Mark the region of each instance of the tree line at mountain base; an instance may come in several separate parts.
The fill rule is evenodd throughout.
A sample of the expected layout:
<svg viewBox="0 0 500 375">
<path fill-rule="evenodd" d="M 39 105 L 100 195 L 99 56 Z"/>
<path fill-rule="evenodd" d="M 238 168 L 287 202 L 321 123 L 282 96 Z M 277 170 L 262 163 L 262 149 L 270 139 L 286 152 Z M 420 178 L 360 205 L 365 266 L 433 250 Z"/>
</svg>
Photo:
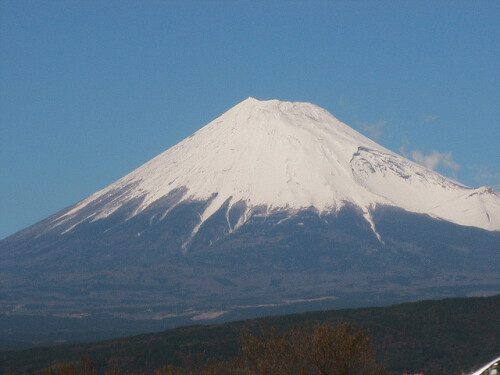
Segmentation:
<svg viewBox="0 0 500 375">
<path fill-rule="evenodd" d="M 337 325 L 322 324 L 311 327 L 296 327 L 282 333 L 275 327 L 263 329 L 257 334 L 247 330 L 241 336 L 240 353 L 237 357 L 227 361 L 205 361 L 201 358 L 191 357 L 185 359 L 183 367 L 169 365 L 146 372 L 129 372 L 122 368 L 110 368 L 103 371 L 107 375 L 129 374 L 178 375 L 205 374 L 210 375 L 287 375 L 291 374 L 310 375 L 385 375 L 389 374 L 377 360 L 370 338 L 364 330 L 356 327 L 354 323 L 344 322 Z M 58 364 L 42 370 L 42 375 L 98 375 L 102 372 L 91 358 L 84 358 L 77 364 L 68 363 Z"/>
<path fill-rule="evenodd" d="M 488 297 L 459 298 L 409 303 L 385 307 L 377 307 L 341 310 L 329 310 L 287 315 L 280 315 L 221 324 L 186 326 L 155 333 L 150 333 L 97 342 L 77 343 L 0 352 L 0 375 L 38 374 L 56 364 L 65 363 L 78 372 L 80 358 L 91 357 L 101 375 L 114 369 L 121 374 L 148 374 L 171 364 L 169 371 L 187 371 L 207 365 L 237 364 L 234 360 L 245 354 L 242 343 L 247 334 L 264 338 L 270 338 L 271 327 L 276 327 L 278 333 L 285 336 L 295 329 L 310 329 L 325 324 L 336 327 L 343 322 L 354 322 L 357 327 L 362 327 L 370 337 L 378 359 L 392 374 L 416 374 L 435 375 L 469 373 L 500 354 L 500 295 Z M 250 362 L 242 362 L 248 367 Z"/>
</svg>

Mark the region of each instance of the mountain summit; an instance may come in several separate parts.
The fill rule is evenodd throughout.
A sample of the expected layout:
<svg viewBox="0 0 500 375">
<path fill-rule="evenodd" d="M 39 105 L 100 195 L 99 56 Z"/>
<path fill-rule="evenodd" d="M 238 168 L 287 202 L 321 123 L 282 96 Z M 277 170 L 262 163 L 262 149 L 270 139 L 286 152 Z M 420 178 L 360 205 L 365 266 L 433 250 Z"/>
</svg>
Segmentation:
<svg viewBox="0 0 500 375">
<path fill-rule="evenodd" d="M 489 230 L 500 230 L 500 199 L 495 192 L 486 188 L 473 189 L 466 187 L 393 153 L 352 129 L 318 106 L 308 103 L 271 100 L 265 102 L 249 97 L 192 135 L 123 178 L 85 200 L 54 220 L 54 227 L 61 227 L 65 233 L 84 221 L 94 221 L 110 216 L 120 208 L 133 202 L 133 216 L 145 210 L 154 203 L 177 191 L 176 203 L 193 200 L 210 202 L 201 215 L 199 224 L 195 230 L 224 205 L 229 213 L 232 206 L 243 204 L 245 208 L 232 231 L 245 222 L 256 207 L 266 207 L 266 211 L 281 210 L 295 211 L 312 207 L 320 212 L 337 211 L 349 203 L 359 206 L 375 231 L 370 212 L 377 205 L 397 206 L 411 212 L 422 213 L 462 225 L 473 226 Z M 95 207 L 89 211 L 84 208 Z"/>
<path fill-rule="evenodd" d="M 207 319 L 232 319 L 272 313 L 331 307 L 346 307 L 397 302 L 412 299 L 490 293 L 500 290 L 498 265 L 500 261 L 500 201 L 496 193 L 488 188 L 473 189 L 462 185 L 397 155 L 355 131 L 316 105 L 272 100 L 263 102 L 249 97 L 192 135 L 106 188 L 34 225 L 0 241 L 0 315 L 53 315 L 61 317 L 108 315 L 138 319 L 154 319 L 180 324 Z"/>
</svg>

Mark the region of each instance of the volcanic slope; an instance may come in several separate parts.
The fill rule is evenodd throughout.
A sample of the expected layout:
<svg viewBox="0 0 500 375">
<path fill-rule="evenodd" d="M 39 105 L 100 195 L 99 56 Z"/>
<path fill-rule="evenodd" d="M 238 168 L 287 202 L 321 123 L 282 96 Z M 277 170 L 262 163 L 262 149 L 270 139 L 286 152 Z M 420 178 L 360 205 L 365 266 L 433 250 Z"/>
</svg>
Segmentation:
<svg viewBox="0 0 500 375">
<path fill-rule="evenodd" d="M 248 98 L 189 137 L 115 183 L 91 196 L 54 219 L 52 228 L 62 228 L 61 233 L 69 231 L 81 222 L 106 218 L 130 202 L 134 202 L 134 210 L 130 216 L 134 216 L 176 191 L 183 191 L 177 197 L 177 204 L 186 201 L 210 201 L 201 216 L 199 226 L 226 204 L 228 212 L 233 205 L 243 203 L 246 208 L 236 226 L 243 224 L 255 207 L 266 207 L 266 212 L 285 209 L 291 212 L 311 207 L 321 212 L 337 211 L 349 202 L 360 208 L 371 224 L 370 210 L 377 205 L 395 206 L 412 212 L 423 213 L 458 224 L 492 230 L 500 230 L 500 198 L 490 188 L 471 189 L 395 154 L 362 135 L 338 120 L 324 109 L 309 103 L 294 103 L 275 100 L 264 101 Z M 90 206 L 96 207 L 89 212 L 85 208 Z"/>
<path fill-rule="evenodd" d="M 0 242 L 1 311 L 11 314 L 52 314 L 63 316 L 102 314 L 145 319 L 206 319 L 234 314 L 239 310 L 245 316 L 256 314 L 259 308 L 296 306 L 311 303 L 331 303 L 328 307 L 344 307 L 404 301 L 410 299 L 490 293 L 500 290 L 500 274 L 496 265 L 500 264 L 500 200 L 496 192 L 486 187 L 470 188 L 423 167 L 375 143 L 314 104 L 257 100 L 249 97 L 192 135 L 119 180 L 80 202 Z"/>
</svg>

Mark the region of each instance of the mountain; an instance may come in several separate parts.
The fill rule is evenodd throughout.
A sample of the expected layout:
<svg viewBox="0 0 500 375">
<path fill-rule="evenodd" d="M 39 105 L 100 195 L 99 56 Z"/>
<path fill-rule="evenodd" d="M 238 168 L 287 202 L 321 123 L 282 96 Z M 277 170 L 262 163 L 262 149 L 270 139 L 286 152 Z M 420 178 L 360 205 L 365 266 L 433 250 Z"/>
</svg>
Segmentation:
<svg viewBox="0 0 500 375">
<path fill-rule="evenodd" d="M 230 232 L 243 225 L 258 207 L 264 208 L 266 213 L 285 210 L 289 212 L 312 208 L 321 213 L 337 211 L 349 203 L 359 207 L 374 230 L 370 212 L 372 207 L 378 205 L 396 206 L 412 212 L 423 213 L 458 224 L 500 231 L 500 199 L 490 188 L 470 189 L 407 160 L 375 143 L 342 123 L 326 111 L 312 104 L 257 100 L 248 98 L 194 134 L 123 178 L 52 219 L 50 229 L 56 229 L 63 235 L 82 223 L 107 218 L 127 206 L 132 209 L 127 218 L 133 217 L 166 199 L 171 210 L 184 202 L 202 202 L 206 204 L 191 237 L 195 235 L 204 222 L 225 205 L 227 214 L 235 207 L 241 207 L 236 223 L 227 223 Z M 167 209 L 162 216 L 169 215 Z"/>
<path fill-rule="evenodd" d="M 199 321 L 243 311 L 279 306 L 290 307 L 307 304 L 340 307 L 386 303 L 428 297 L 495 293 L 500 290 L 500 197 L 488 187 L 470 188 L 414 163 L 368 139 L 314 104 L 257 100 L 249 97 L 192 135 L 116 182 L 76 204 L 36 224 L 0 241 L 0 311 L 4 314 L 26 314 L 80 317 L 102 314 L 135 319 L 170 319 L 185 317 Z"/>
</svg>

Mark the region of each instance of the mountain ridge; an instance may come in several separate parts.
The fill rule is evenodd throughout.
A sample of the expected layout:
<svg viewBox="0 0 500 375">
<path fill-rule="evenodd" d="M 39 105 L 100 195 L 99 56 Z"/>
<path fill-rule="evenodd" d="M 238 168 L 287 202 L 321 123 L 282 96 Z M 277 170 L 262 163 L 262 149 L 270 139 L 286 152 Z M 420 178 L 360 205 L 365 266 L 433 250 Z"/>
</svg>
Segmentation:
<svg viewBox="0 0 500 375">
<path fill-rule="evenodd" d="M 468 226 L 473 226 L 489 230 L 500 230 L 500 199 L 494 191 L 485 187 L 472 189 L 429 170 L 379 145 L 338 120 L 324 109 L 309 103 L 272 100 L 265 101 L 249 98 L 235 106 L 190 136 L 122 178 L 80 202 L 53 220 L 52 230 L 60 226 L 62 235 L 87 220 L 96 221 L 112 215 L 121 206 L 134 202 L 132 217 L 175 191 L 183 191 L 182 195 L 176 194 L 177 204 L 189 200 L 210 202 L 201 215 L 200 221 L 193 231 L 193 237 L 203 223 L 229 200 L 228 211 L 235 204 L 245 204 L 245 209 L 233 231 L 247 221 L 255 207 L 265 206 L 268 212 L 285 209 L 293 213 L 299 210 L 313 208 L 320 212 L 337 211 L 347 203 L 353 203 L 362 209 L 365 217 L 378 237 L 371 215 L 372 209 L 377 205 L 390 205 Z M 88 205 L 103 199 L 105 204 L 87 216 L 78 213 Z M 108 202 L 105 197 L 115 192 L 119 192 Z"/>
</svg>

